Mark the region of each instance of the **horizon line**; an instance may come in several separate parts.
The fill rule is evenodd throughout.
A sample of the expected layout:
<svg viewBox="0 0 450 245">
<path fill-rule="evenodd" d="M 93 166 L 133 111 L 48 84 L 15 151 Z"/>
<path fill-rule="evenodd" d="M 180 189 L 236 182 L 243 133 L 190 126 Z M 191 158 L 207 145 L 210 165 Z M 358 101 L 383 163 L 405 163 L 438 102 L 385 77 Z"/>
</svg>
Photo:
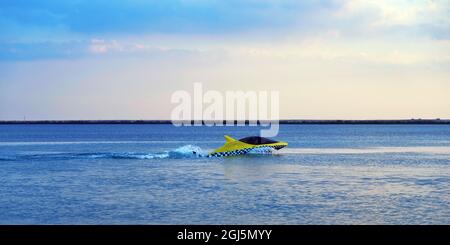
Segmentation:
<svg viewBox="0 0 450 245">
<path fill-rule="evenodd" d="M 280 124 L 450 124 L 450 119 L 433 118 L 435 119 L 410 118 L 412 119 L 291 119 L 269 120 L 229 120 L 235 124 L 243 124 L 248 125 L 252 122 L 256 122 L 256 124 L 265 123 L 273 123 L 277 122 Z M 0 124 L 172 124 L 173 122 L 178 123 L 203 125 L 208 124 L 221 124 L 226 125 L 227 120 L 175 120 L 175 121 L 164 119 L 154 119 L 150 120 L 140 119 L 119 119 L 115 120 L 107 119 L 103 119 L 85 120 L 82 119 L 78 120 L 0 120 Z"/>
</svg>

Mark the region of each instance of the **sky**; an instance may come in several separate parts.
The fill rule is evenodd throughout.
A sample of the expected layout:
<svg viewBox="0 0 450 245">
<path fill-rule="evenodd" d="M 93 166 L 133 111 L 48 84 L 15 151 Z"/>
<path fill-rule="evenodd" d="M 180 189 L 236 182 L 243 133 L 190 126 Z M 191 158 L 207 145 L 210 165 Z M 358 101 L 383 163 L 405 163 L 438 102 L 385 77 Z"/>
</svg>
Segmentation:
<svg viewBox="0 0 450 245">
<path fill-rule="evenodd" d="M 0 120 L 141 119 L 169 119 L 171 111 L 175 106 L 170 100 L 173 93 L 178 90 L 193 91 L 193 83 L 202 83 L 204 90 L 231 91 L 280 91 L 280 117 L 284 119 L 379 119 L 450 118 L 450 1 L 428 0 L 389 1 L 333 0 L 318 1 L 268 0 L 210 0 L 147 1 L 141 0 L 118 1 L 110 0 L 1 0 L 0 5 Z"/>
</svg>

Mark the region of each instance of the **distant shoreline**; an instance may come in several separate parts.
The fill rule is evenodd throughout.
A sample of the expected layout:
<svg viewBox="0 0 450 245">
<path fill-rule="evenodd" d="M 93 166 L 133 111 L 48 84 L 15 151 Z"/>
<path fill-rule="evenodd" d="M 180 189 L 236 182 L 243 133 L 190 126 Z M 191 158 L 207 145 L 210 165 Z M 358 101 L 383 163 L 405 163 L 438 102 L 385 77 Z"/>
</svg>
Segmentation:
<svg viewBox="0 0 450 245">
<path fill-rule="evenodd" d="M 401 119 L 399 120 L 280 120 L 278 124 L 450 124 L 450 119 Z M 9 120 L 7 121 L 0 121 L 0 124 L 169 124 L 173 123 L 169 120 L 31 120 L 27 121 L 27 120 L 22 121 L 18 120 Z M 237 120 L 233 122 L 237 125 Z M 248 120 L 244 123 L 248 124 Z"/>
</svg>

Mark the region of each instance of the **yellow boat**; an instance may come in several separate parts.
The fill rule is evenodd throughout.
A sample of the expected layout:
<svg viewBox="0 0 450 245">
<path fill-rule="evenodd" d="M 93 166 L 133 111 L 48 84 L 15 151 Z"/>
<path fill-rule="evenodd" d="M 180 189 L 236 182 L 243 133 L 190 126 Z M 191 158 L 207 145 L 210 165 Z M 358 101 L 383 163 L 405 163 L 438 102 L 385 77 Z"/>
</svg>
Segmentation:
<svg viewBox="0 0 450 245">
<path fill-rule="evenodd" d="M 208 154 L 208 156 L 213 157 L 227 156 L 240 155 L 246 154 L 256 149 L 269 150 L 273 149 L 278 150 L 288 145 L 288 143 L 280 141 L 276 141 L 269 139 L 257 136 L 253 136 L 244 138 L 237 140 L 227 135 L 224 136 L 226 142 L 224 145 L 216 149 Z"/>
</svg>

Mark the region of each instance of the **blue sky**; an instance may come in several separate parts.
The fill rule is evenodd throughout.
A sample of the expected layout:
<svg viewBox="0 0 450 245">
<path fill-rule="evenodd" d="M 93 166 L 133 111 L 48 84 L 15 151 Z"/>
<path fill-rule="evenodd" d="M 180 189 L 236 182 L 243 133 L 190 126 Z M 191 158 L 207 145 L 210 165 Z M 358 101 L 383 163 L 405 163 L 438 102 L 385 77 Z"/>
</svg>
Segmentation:
<svg viewBox="0 0 450 245">
<path fill-rule="evenodd" d="M 108 1 L 104 0 L 84 1 L 12 1 L 0 2 L 0 22 L 2 47 L 0 54 L 0 59 L 29 59 L 58 57 L 68 57 L 86 55 L 91 39 L 115 39 L 135 37 L 138 41 L 141 36 L 158 35 L 202 35 L 225 36 L 241 35 L 247 32 L 259 32 L 264 36 L 270 36 L 275 33 L 289 32 L 293 29 L 310 29 L 311 21 L 317 22 L 312 15 L 315 11 L 325 11 L 337 8 L 339 4 L 333 1 L 193 1 L 143 1 L 139 0 L 123 1 Z M 299 23 L 305 15 L 303 24 Z"/>
<path fill-rule="evenodd" d="M 208 1 L 204 0 L 162 1 L 65 1 L 47 0 L 33 1 L 5 0 L 0 2 L 0 119 L 84 119 L 149 119 L 168 118 L 171 110 L 170 95 L 175 89 L 190 89 L 193 82 L 203 82 L 208 90 L 280 90 L 283 109 L 280 116 L 287 118 L 373 118 L 450 117 L 450 100 L 444 91 L 450 91 L 450 5 L 448 1 L 342 1 L 338 0 L 320 1 Z"/>
</svg>

